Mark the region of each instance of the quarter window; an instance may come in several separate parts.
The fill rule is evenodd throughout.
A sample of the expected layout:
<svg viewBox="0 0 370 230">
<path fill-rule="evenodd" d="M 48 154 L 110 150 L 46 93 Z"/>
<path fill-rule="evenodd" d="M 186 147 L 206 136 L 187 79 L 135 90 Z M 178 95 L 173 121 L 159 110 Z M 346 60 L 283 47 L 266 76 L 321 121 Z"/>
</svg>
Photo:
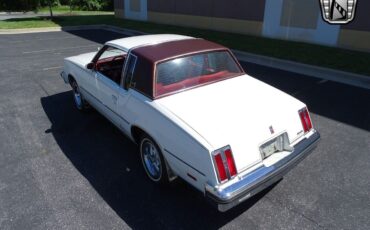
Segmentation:
<svg viewBox="0 0 370 230">
<path fill-rule="evenodd" d="M 150 98 L 153 96 L 153 74 L 152 63 L 146 59 L 141 57 L 138 57 L 135 66 L 135 70 L 133 74 L 131 82 L 130 87 Z"/>
<path fill-rule="evenodd" d="M 137 57 L 134 55 L 130 55 L 128 61 L 126 71 L 125 77 L 124 88 L 127 89 L 130 87 L 131 87 L 132 78 L 134 73 L 137 60 Z"/>
</svg>

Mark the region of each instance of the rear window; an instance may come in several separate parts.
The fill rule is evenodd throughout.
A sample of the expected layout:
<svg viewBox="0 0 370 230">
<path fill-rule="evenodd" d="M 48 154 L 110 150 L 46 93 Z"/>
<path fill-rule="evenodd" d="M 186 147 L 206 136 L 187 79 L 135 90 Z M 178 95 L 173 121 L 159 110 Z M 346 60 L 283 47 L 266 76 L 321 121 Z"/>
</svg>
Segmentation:
<svg viewBox="0 0 370 230">
<path fill-rule="evenodd" d="M 158 64 L 156 70 L 156 78 L 155 97 L 162 96 L 197 86 L 214 82 L 235 76 L 237 76 L 243 73 L 239 66 L 228 51 L 216 51 L 214 52 L 202 53 L 184 57 L 181 57 L 167 61 Z"/>
</svg>

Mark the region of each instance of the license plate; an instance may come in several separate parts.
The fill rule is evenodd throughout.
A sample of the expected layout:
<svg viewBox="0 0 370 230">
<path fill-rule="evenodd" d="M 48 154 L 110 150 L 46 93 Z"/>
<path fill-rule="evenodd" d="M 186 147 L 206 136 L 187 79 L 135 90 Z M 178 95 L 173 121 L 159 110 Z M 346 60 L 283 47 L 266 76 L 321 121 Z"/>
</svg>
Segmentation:
<svg viewBox="0 0 370 230">
<path fill-rule="evenodd" d="M 265 158 L 273 154 L 274 153 L 278 152 L 279 150 L 277 146 L 276 139 L 274 142 L 267 144 L 264 148 L 263 146 L 262 151 L 264 154 Z"/>
<path fill-rule="evenodd" d="M 264 159 L 270 156 L 275 153 L 285 151 L 292 151 L 293 148 L 291 147 L 289 141 L 286 131 L 278 136 L 270 140 L 269 140 L 260 146 L 260 151 Z"/>
</svg>

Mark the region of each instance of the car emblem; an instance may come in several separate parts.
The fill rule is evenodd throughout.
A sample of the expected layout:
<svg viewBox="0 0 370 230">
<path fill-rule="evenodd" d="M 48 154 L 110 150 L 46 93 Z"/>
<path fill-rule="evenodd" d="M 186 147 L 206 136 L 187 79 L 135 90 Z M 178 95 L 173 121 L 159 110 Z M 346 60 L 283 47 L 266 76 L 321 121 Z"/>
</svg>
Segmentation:
<svg viewBox="0 0 370 230">
<path fill-rule="evenodd" d="M 346 24 L 353 20 L 354 19 L 357 2 L 357 0 L 320 0 L 320 2 L 322 13 L 323 19 L 327 22 L 333 24 Z"/>
<path fill-rule="evenodd" d="M 271 134 L 275 134 L 273 133 L 275 132 L 272 126 L 270 126 L 269 129 Z"/>
</svg>

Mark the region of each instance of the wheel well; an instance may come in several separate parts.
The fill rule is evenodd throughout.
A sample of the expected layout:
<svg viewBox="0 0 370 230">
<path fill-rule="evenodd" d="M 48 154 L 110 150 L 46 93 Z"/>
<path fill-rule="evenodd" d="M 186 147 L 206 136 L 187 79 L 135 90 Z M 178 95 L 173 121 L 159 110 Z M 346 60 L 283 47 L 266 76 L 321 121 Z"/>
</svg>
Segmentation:
<svg viewBox="0 0 370 230">
<path fill-rule="evenodd" d="M 143 134 L 147 135 L 148 137 L 152 138 L 150 135 L 140 128 L 136 126 L 132 126 L 131 129 L 131 133 L 132 137 L 137 144 L 140 145 L 140 139 Z M 167 172 L 169 181 L 172 181 L 176 179 L 177 177 L 177 175 L 175 174 L 170 166 L 167 161 L 163 154 L 162 154 L 166 163 L 167 167 Z M 159 146 L 158 146 L 159 148 L 161 147 Z M 154 138 L 153 140 L 155 141 Z"/>
<path fill-rule="evenodd" d="M 71 75 L 69 73 L 68 77 L 68 81 L 71 85 L 72 82 L 76 82 L 75 78 Z"/>
<path fill-rule="evenodd" d="M 131 129 L 131 134 L 134 140 L 137 144 L 141 144 L 138 142 L 140 141 L 140 137 L 144 134 L 145 134 L 149 136 L 147 133 L 140 128 L 136 126 L 132 126 Z"/>
</svg>

